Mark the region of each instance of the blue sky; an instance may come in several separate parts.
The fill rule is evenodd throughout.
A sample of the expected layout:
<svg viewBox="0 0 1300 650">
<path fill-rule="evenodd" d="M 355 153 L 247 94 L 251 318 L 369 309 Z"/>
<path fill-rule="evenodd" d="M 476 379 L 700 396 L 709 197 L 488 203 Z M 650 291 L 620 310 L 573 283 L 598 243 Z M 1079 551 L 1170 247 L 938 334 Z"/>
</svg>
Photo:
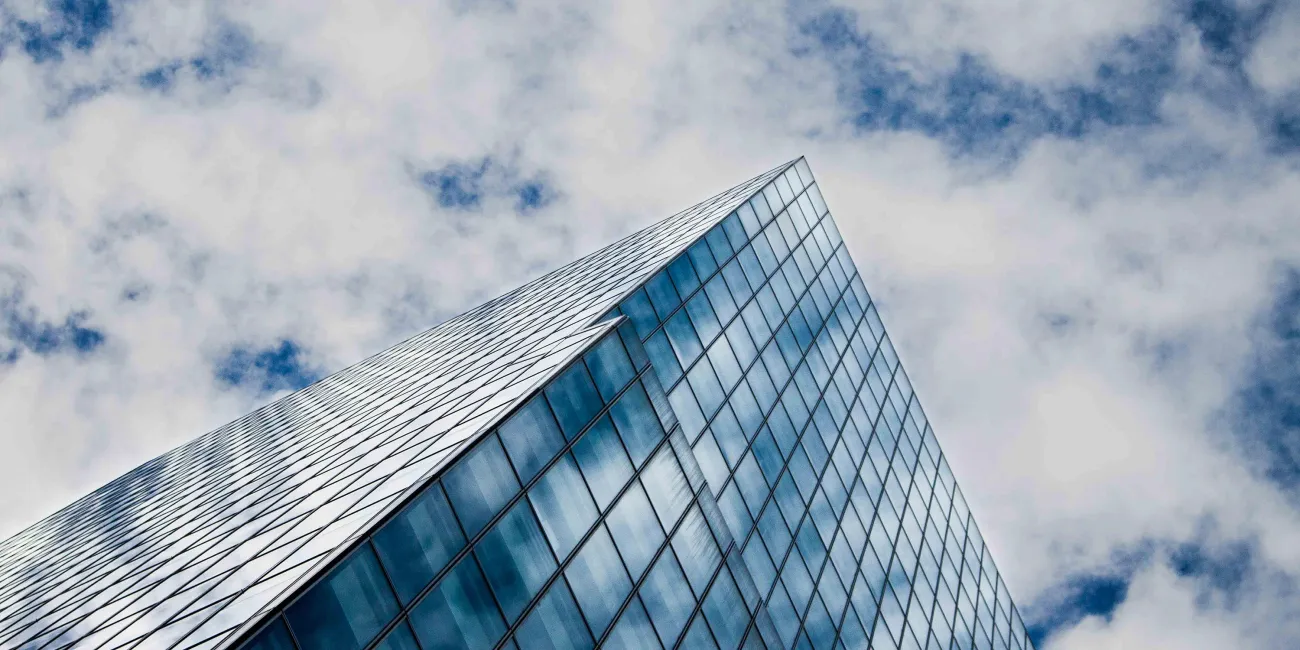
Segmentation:
<svg viewBox="0 0 1300 650">
<path fill-rule="evenodd" d="M 0 468 L 0 528 L 12 530 L 161 451 L 630 231 L 794 156 L 806 155 L 900 350 L 980 524 L 1042 648 L 1278 648 L 1300 639 L 1300 474 L 1300 229 L 1300 5 L 1294 2 L 923 0 L 704 1 L 675 6 L 557 1 L 166 3 L 148 1 L 13 0 L 0 4 L 0 409 L 11 423 Z"/>
</svg>

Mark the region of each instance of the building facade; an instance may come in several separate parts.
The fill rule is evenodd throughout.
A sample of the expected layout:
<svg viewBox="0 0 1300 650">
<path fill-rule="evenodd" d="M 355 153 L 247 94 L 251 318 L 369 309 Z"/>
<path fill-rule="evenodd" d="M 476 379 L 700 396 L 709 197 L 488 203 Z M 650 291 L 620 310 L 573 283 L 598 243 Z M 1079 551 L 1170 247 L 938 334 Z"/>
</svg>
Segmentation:
<svg viewBox="0 0 1300 650">
<path fill-rule="evenodd" d="M 733 188 L 151 461 L 0 545 L 0 643 L 6 648 L 241 648 L 261 650 L 698 648 L 1025 650 L 1033 647 L 806 163 L 800 159 Z"/>
</svg>

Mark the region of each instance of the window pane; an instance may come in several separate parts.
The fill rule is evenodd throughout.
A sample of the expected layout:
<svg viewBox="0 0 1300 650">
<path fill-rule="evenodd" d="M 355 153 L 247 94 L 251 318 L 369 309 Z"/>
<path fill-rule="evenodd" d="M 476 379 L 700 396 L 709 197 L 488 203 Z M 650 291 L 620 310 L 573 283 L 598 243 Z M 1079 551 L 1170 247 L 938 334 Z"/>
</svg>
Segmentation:
<svg viewBox="0 0 1300 650">
<path fill-rule="evenodd" d="M 645 342 L 645 349 L 650 358 L 656 374 L 664 385 L 671 385 L 681 375 L 682 370 L 678 360 L 663 330 L 657 332 Z"/>
<path fill-rule="evenodd" d="M 421 645 L 425 648 L 476 650 L 493 646 L 506 630 L 504 623 L 473 555 L 466 557 L 453 568 L 434 590 L 413 608 L 410 615 L 410 622 Z"/>
<path fill-rule="evenodd" d="M 631 589 L 632 584 L 610 536 L 603 526 L 593 534 L 567 567 L 565 574 L 572 585 L 586 619 L 597 636 L 604 631 Z"/>
<path fill-rule="evenodd" d="M 570 590 L 563 579 L 558 579 L 551 587 L 535 608 L 521 624 L 514 637 L 521 650 L 587 650 L 593 648 L 594 642 L 576 606 Z"/>
<path fill-rule="evenodd" d="M 638 383 L 628 390 L 610 409 L 610 413 L 631 457 L 634 465 L 639 466 L 662 439 L 664 435 L 657 416 L 643 387 Z"/>
<path fill-rule="evenodd" d="M 606 509 L 620 490 L 631 476 L 633 470 L 622 444 L 608 416 L 600 418 L 573 446 L 573 454 L 592 491 L 596 504 L 602 511 Z"/>
<path fill-rule="evenodd" d="M 476 547 L 475 552 L 508 620 L 514 620 L 545 582 L 548 577 L 556 571 L 556 564 L 536 519 L 527 501 L 520 501 L 484 537 Z"/>
<path fill-rule="evenodd" d="M 613 508 L 607 518 L 607 525 L 629 570 L 635 579 L 643 573 L 651 558 L 663 541 L 664 536 L 650 503 L 639 483 L 634 483 Z"/>
<path fill-rule="evenodd" d="M 680 303 L 680 299 L 667 273 L 660 272 L 646 282 L 645 287 L 654 309 L 660 320 L 666 318 Z"/>
<path fill-rule="evenodd" d="M 665 323 L 664 330 L 682 366 L 687 367 L 702 353 L 703 349 L 699 338 L 685 311 L 681 311 L 676 314 Z"/>
<path fill-rule="evenodd" d="M 329 649 L 354 649 L 364 647 L 398 612 L 398 606 L 369 543 L 357 549 L 323 580 L 311 588 L 297 601 L 286 610 L 286 617 L 297 639 L 304 650 Z"/>
<path fill-rule="evenodd" d="M 375 650 L 421 650 L 416 642 L 408 624 L 404 621 L 398 624 L 375 648 Z"/>
<path fill-rule="evenodd" d="M 583 363 L 574 363 L 562 374 L 551 382 L 545 389 L 545 393 L 566 438 L 571 439 L 579 433 L 582 429 L 602 407 L 602 401 Z"/>
<path fill-rule="evenodd" d="M 702 594 L 717 567 L 721 561 L 721 555 L 714 539 L 698 507 L 692 507 L 673 537 L 672 546 L 694 592 L 698 595 Z"/>
<path fill-rule="evenodd" d="M 622 615 L 602 647 L 623 650 L 661 650 L 661 646 L 656 639 L 656 635 L 645 611 L 639 600 L 634 598 Z"/>
<path fill-rule="evenodd" d="M 600 394 L 605 401 L 613 399 L 622 388 L 636 375 L 627 353 L 618 337 L 607 335 L 603 341 L 585 355 L 585 359 Z"/>
<path fill-rule="evenodd" d="M 643 289 L 636 292 L 624 301 L 621 305 L 622 312 L 627 315 L 632 322 L 639 336 L 643 338 L 649 334 L 658 324 L 659 320 L 644 290 Z"/>
<path fill-rule="evenodd" d="M 409 602 L 427 585 L 465 543 L 464 538 L 444 494 L 441 484 L 435 483 L 428 488 L 401 513 L 377 532 L 373 538 L 380 560 L 387 569 L 402 603 Z"/>
<path fill-rule="evenodd" d="M 671 648 L 688 620 L 694 608 L 695 601 L 673 552 L 669 549 L 662 554 L 649 573 L 639 591 L 642 601 L 663 645 Z"/>
<path fill-rule="evenodd" d="M 241 646 L 241 650 L 296 650 L 283 620 L 278 618 L 247 643 Z"/>
<path fill-rule="evenodd" d="M 444 483 L 448 496 L 468 535 L 472 537 L 519 491 L 520 487 L 500 444 L 494 436 L 485 439 L 461 461 L 448 471 Z"/>
<path fill-rule="evenodd" d="M 748 623 L 747 611 L 729 571 L 724 569 L 719 575 L 703 605 L 702 610 L 721 647 L 726 648 L 734 648 L 738 646 Z"/>
<path fill-rule="evenodd" d="M 535 397 L 499 428 L 499 436 L 522 481 L 527 482 L 564 446 L 564 440 L 545 400 L 541 395 Z"/>
<path fill-rule="evenodd" d="M 675 457 L 671 446 L 664 445 L 641 473 L 641 479 L 665 530 L 670 530 L 693 500 L 693 494 Z"/>
<path fill-rule="evenodd" d="M 572 456 L 566 454 L 557 464 L 552 467 L 530 491 L 530 499 L 535 507 L 544 532 L 551 543 L 557 557 L 565 558 L 597 518 L 598 513 Z"/>
<path fill-rule="evenodd" d="M 697 614 L 681 644 L 680 650 L 718 650 L 702 614 Z"/>
</svg>

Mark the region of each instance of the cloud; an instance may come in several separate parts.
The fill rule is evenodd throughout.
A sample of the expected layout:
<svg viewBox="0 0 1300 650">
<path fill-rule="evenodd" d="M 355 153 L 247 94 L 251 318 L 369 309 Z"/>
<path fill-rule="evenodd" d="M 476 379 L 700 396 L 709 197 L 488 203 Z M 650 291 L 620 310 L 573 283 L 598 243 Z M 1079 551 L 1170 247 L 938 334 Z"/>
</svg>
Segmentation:
<svg viewBox="0 0 1300 650">
<path fill-rule="evenodd" d="M 1298 34 L 1285 6 L 1188 3 L 886 3 L 701 2 L 678 6 L 517 0 L 512 3 L 113 3 L 94 37 L 57 3 L 0 9 L 0 263 L 13 283 L 0 291 L 0 408 L 11 425 L 0 467 L 0 522 L 11 531 L 147 458 L 576 256 L 793 156 L 806 153 L 1013 594 L 1050 648 L 1159 646 L 1276 647 L 1297 636 L 1280 612 L 1295 608 L 1300 525 L 1294 493 L 1293 276 L 1300 265 L 1294 83 L 1281 62 Z M 20 22 L 51 36 L 57 57 L 24 50 Z"/>
</svg>

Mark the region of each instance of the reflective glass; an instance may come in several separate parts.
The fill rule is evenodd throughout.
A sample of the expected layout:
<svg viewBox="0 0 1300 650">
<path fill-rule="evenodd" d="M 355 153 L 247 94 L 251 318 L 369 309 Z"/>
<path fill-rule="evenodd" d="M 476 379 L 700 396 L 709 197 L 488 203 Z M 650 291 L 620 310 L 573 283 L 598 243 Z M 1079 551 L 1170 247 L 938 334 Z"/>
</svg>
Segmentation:
<svg viewBox="0 0 1300 650">
<path fill-rule="evenodd" d="M 607 518 L 607 525 L 621 553 L 627 567 L 633 576 L 639 578 L 664 539 L 664 535 L 649 501 L 639 483 L 634 483 L 612 509 Z"/>
<path fill-rule="evenodd" d="M 380 559 L 387 569 L 399 597 L 403 603 L 408 602 L 417 595 L 464 545 L 465 541 L 440 485 L 435 483 L 374 535 L 374 543 Z"/>
<path fill-rule="evenodd" d="M 508 463 L 503 449 L 495 437 L 490 437 L 482 442 L 459 463 L 447 472 L 444 482 L 448 496 L 468 535 L 473 536 L 519 491 L 520 486 Z"/>
<path fill-rule="evenodd" d="M 454 567 L 431 592 L 411 609 L 410 622 L 422 648 L 444 648 L 460 650 L 476 650 L 494 645 L 506 629 L 491 593 L 473 556 L 467 556 Z"/>
<path fill-rule="evenodd" d="M 310 589 L 286 610 L 286 617 L 298 642 L 304 650 L 353 650 L 364 647 L 398 613 L 398 605 L 370 545 L 366 543 L 351 554 L 323 580 Z"/>
<path fill-rule="evenodd" d="M 598 514 L 573 457 L 567 454 L 548 471 L 530 491 L 529 496 L 545 533 L 557 557 L 564 558 L 590 528 Z"/>
<path fill-rule="evenodd" d="M 554 583 L 528 616 L 524 619 L 514 637 L 521 650 L 588 650 L 594 647 L 594 642 L 567 586 L 561 578 Z"/>
<path fill-rule="evenodd" d="M 538 523 L 527 501 L 520 501 L 485 535 L 475 548 L 475 553 L 483 568 L 489 584 L 508 620 L 514 620 L 555 570 L 557 566 Z"/>
<path fill-rule="evenodd" d="M 598 635 L 604 631 L 631 589 L 632 585 L 612 540 L 602 526 L 596 530 L 571 561 L 565 573 L 573 587 L 578 601 L 592 630 Z"/>
<path fill-rule="evenodd" d="M 571 439 L 578 434 L 602 407 L 602 401 L 584 365 L 580 363 L 575 363 L 546 387 L 545 392 L 565 437 Z"/>
<path fill-rule="evenodd" d="M 538 396 L 532 399 L 521 409 L 499 428 L 499 436 L 522 482 L 530 481 L 542 467 L 553 458 L 565 442 L 545 398 Z"/>
<path fill-rule="evenodd" d="M 602 511 L 607 508 L 632 475 L 633 469 L 625 450 L 609 418 L 606 416 L 599 419 L 573 446 L 573 454 L 590 488 L 597 505 Z"/>
</svg>

